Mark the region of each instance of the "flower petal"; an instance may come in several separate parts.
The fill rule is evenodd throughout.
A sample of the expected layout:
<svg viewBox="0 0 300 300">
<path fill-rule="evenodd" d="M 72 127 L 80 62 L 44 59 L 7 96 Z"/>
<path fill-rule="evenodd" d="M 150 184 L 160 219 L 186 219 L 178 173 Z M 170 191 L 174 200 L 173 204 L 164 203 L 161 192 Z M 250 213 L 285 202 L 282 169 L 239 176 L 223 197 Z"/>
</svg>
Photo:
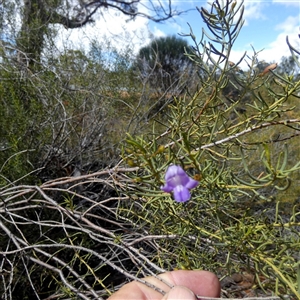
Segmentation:
<svg viewBox="0 0 300 300">
<path fill-rule="evenodd" d="M 185 187 L 188 189 L 192 189 L 196 187 L 199 183 L 199 182 L 191 178 L 190 177 L 188 181 L 185 185 Z"/>
<path fill-rule="evenodd" d="M 176 176 L 182 176 L 186 175 L 185 171 L 179 166 L 175 165 L 170 165 L 172 166 L 169 166 L 166 172 L 165 176 L 165 180 L 167 181 L 171 179 Z"/>
<path fill-rule="evenodd" d="M 184 185 L 184 186 L 188 183 L 189 179 L 188 175 L 186 173 L 180 166 L 172 165 L 167 169 L 166 176 L 165 175 L 166 182 L 167 182 L 175 188 L 178 185 Z"/>
<path fill-rule="evenodd" d="M 169 166 L 166 172 L 165 177 L 166 182 L 165 185 L 160 187 L 161 189 L 162 190 L 169 193 L 173 191 L 175 201 L 180 202 L 185 202 L 189 200 L 191 196 L 190 192 L 189 190 L 196 187 L 199 183 L 199 182 L 189 177 L 182 167 L 180 166 L 174 165 L 170 165 L 172 166 Z"/>
<path fill-rule="evenodd" d="M 168 183 L 164 184 L 166 185 L 160 187 L 162 191 L 163 189 L 164 192 L 168 192 L 169 193 L 173 191 L 174 187 L 175 186 L 173 186 Z"/>
<path fill-rule="evenodd" d="M 174 193 L 174 197 L 175 201 L 180 202 L 185 202 L 189 200 L 191 196 L 189 190 L 185 187 L 181 185 L 179 185 L 175 187 L 173 191 Z"/>
</svg>

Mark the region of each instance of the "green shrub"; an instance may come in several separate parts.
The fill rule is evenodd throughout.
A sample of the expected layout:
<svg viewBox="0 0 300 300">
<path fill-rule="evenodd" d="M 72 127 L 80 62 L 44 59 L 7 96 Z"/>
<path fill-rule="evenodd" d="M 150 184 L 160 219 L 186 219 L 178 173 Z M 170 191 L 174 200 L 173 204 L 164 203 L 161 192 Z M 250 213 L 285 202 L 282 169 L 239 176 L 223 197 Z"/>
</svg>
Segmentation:
<svg viewBox="0 0 300 300">
<path fill-rule="evenodd" d="M 157 251 L 152 252 L 153 261 L 161 267 L 170 270 L 175 268 L 211 270 L 222 276 L 236 272 L 247 272 L 255 276 L 258 290 L 279 295 L 291 294 L 300 299 L 299 288 L 298 265 L 300 245 L 299 232 L 299 149 L 299 121 L 295 96 L 300 91 L 300 82 L 287 74 L 277 74 L 276 70 L 263 74 L 256 71 L 257 52 L 251 57 L 245 55 L 235 64 L 229 61 L 232 48 L 242 26 L 243 6 L 227 0 L 223 7 L 220 2 L 214 1 L 209 12 L 205 8 L 197 9 L 211 31 L 208 35 L 205 30 L 202 40 L 198 41 L 191 31 L 190 36 L 195 43 L 194 53 L 188 55 L 198 66 L 200 74 L 205 74 L 199 77 L 200 86 L 198 91 L 193 95 L 176 99 L 159 125 L 166 129 L 160 134 L 154 129 L 151 134 L 138 137 L 129 135 L 124 148 L 123 158 L 129 165 L 137 167 L 136 174 L 130 176 L 137 186 L 128 190 L 132 197 L 132 202 L 120 206 L 120 214 L 133 222 L 140 233 L 150 235 Z M 192 176 L 199 180 L 199 186 L 192 191 L 192 199 L 186 203 L 178 203 L 159 189 L 164 182 L 164 175 L 169 164 L 180 165 Z M 247 59 L 250 69 L 244 72 L 236 72 L 242 59 Z M 289 45 L 292 55 L 296 51 Z M 229 95 L 232 89 L 237 93 Z M 212 42 L 205 42 L 204 37 Z"/>
</svg>

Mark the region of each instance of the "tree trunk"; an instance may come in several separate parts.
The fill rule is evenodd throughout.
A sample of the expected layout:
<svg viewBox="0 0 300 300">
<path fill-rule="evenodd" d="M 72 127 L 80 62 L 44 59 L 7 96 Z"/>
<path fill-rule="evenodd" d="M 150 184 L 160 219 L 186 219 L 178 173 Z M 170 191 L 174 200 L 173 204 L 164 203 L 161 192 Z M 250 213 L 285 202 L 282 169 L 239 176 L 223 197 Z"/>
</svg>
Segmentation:
<svg viewBox="0 0 300 300">
<path fill-rule="evenodd" d="M 24 0 L 24 6 L 22 18 L 22 26 L 17 39 L 17 44 L 21 60 L 25 64 L 30 67 L 34 67 L 36 65 L 40 62 L 41 53 L 43 48 L 45 38 L 45 34 L 47 33 L 49 21 L 48 20 L 47 12 L 45 8 L 45 0 Z"/>
</svg>

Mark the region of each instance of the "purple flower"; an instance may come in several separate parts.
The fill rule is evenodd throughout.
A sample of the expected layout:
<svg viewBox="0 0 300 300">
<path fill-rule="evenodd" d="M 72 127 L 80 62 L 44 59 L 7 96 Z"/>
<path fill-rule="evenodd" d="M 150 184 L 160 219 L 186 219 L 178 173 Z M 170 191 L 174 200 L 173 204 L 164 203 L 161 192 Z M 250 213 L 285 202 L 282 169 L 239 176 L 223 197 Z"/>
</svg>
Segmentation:
<svg viewBox="0 0 300 300">
<path fill-rule="evenodd" d="M 189 200 L 191 196 L 189 190 L 196 187 L 197 186 L 199 182 L 189 177 L 186 173 L 180 166 L 172 165 L 170 166 L 169 166 L 165 175 L 165 179 L 166 183 L 164 186 L 161 186 L 161 190 L 162 190 L 169 193 L 173 192 L 175 201 L 180 202 L 185 202 Z"/>
</svg>

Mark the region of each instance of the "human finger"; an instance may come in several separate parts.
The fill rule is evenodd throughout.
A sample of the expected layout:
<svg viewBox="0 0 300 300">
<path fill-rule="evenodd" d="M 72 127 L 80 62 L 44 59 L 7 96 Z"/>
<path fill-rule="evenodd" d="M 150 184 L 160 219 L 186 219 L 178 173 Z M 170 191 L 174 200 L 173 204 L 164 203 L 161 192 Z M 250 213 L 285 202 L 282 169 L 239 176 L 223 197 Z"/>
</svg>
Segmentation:
<svg viewBox="0 0 300 300">
<path fill-rule="evenodd" d="M 195 295 L 192 291 L 187 288 L 183 286 L 175 286 L 167 293 L 163 296 L 162 300 L 197 300 L 196 296 Z"/>
<path fill-rule="evenodd" d="M 178 286 L 176 285 L 184 286 L 189 289 L 194 293 L 205 297 L 218 297 L 220 294 L 220 284 L 218 279 L 216 275 L 210 272 L 193 270 L 192 271 L 184 270 L 180 270 L 176 271 L 168 272 L 158 275 L 159 279 L 151 276 L 144 279 L 144 280 L 162 290 L 167 293 L 171 288 L 171 286 Z M 162 299 L 162 295 L 161 293 L 146 285 L 136 281 L 130 283 L 125 285 L 117 292 L 110 297 L 109 300 L 133 299 L 146 300 L 155 300 Z M 163 282 L 168 282 L 168 285 Z"/>
</svg>

